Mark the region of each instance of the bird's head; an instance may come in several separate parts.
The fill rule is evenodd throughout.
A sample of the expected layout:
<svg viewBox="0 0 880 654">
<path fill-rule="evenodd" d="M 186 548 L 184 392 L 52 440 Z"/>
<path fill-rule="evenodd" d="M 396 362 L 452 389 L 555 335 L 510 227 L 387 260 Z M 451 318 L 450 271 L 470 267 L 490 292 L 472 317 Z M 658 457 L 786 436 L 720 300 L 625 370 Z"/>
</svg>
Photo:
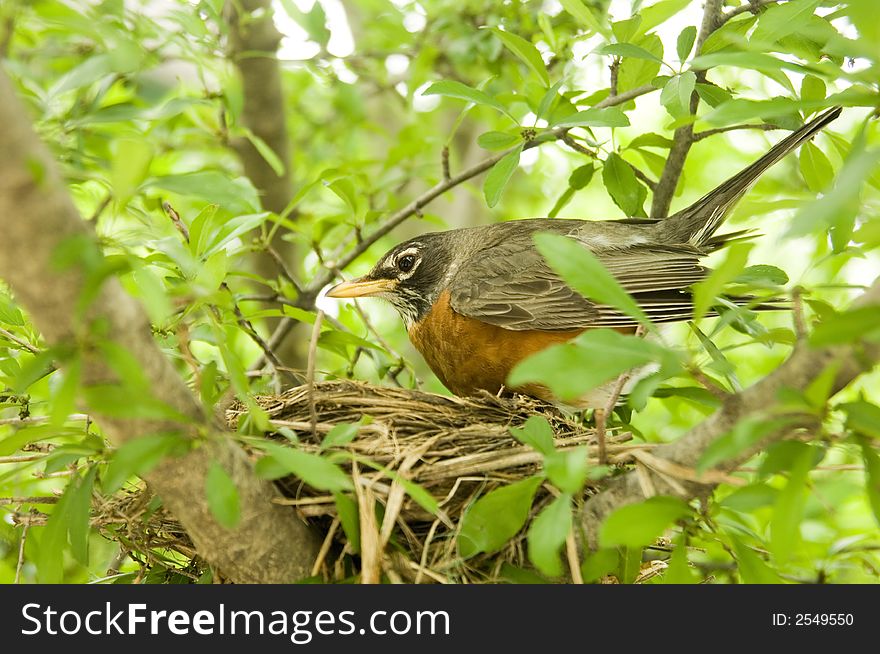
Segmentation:
<svg viewBox="0 0 880 654">
<path fill-rule="evenodd" d="M 427 313 L 454 273 L 452 239 L 449 232 L 426 234 L 396 246 L 381 257 L 370 272 L 359 278 L 341 283 L 328 290 L 325 296 L 335 298 L 378 297 L 387 300 L 396 308 L 408 328 Z"/>
</svg>

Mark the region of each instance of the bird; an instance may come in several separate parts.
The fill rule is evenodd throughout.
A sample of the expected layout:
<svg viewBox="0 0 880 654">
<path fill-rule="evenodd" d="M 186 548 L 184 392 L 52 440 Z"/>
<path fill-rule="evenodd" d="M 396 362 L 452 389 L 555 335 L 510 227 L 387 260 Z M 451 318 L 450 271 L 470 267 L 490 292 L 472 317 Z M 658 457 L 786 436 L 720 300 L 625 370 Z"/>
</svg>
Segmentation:
<svg viewBox="0 0 880 654">
<path fill-rule="evenodd" d="M 480 393 L 518 392 L 558 404 L 558 399 L 544 385 L 534 384 L 507 388 L 508 373 L 522 360 L 553 345 L 568 342 L 590 328 L 611 328 L 623 333 L 635 333 L 638 321 L 612 307 L 593 302 L 567 285 L 536 248 L 534 235 L 543 232 L 565 235 L 594 254 L 655 324 L 686 320 L 692 316 L 691 287 L 710 273 L 700 262 L 705 256 L 742 236 L 743 232 L 715 235 L 725 218 L 764 172 L 839 116 L 842 108 L 834 106 L 779 141 L 767 153 L 686 208 L 663 219 L 632 218 L 617 220 L 529 218 L 423 234 L 389 249 L 365 276 L 336 284 L 325 293 L 330 298 L 378 297 L 390 302 L 402 318 L 411 341 L 446 388 L 459 397 Z M 584 397 L 575 404 L 582 408 L 601 405 L 608 392 Z"/>
</svg>

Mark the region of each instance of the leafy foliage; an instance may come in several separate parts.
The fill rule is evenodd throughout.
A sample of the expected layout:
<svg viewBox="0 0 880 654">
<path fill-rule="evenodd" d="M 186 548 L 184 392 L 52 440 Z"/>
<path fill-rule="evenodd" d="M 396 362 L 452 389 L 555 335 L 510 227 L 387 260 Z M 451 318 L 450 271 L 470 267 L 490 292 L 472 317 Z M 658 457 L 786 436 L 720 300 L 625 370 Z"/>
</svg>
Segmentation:
<svg viewBox="0 0 880 654">
<path fill-rule="evenodd" d="M 280 43 L 289 162 L 244 124 L 245 86 L 224 51 L 230 38 L 221 0 L 169 3 L 161 17 L 134 3 L 11 0 L 0 5 L 0 56 L 62 170 L 77 207 L 98 232 L 104 256 L 78 241 L 59 254 L 59 264 L 82 266 L 93 293 L 111 276 L 146 307 L 157 340 L 210 412 L 235 395 L 251 408 L 236 437 L 251 441 L 270 426 L 251 396 L 277 388 L 283 374 L 265 363 L 264 346 L 282 319 L 314 324 L 318 305 L 333 317 L 319 325 L 317 374 L 445 390 L 413 353 L 389 308 L 315 302 L 340 265 L 347 275 L 363 274 L 391 244 L 425 230 L 537 215 L 611 219 L 647 216 L 652 191 L 662 179 L 677 129 L 691 124 L 697 136 L 675 185 L 675 207 L 694 200 L 762 153 L 778 129 L 791 129 L 826 107 L 842 105 L 846 116 L 763 177 L 730 219 L 732 231 L 757 229 L 765 235 L 715 255 L 710 276 L 694 288 L 694 327 L 673 326 L 648 339 L 601 330 L 541 353 L 519 366 L 510 382 L 539 381 L 569 399 L 642 366 L 653 366 L 610 420 L 647 444 L 672 441 L 718 408 L 718 392 L 735 391 L 772 372 L 792 350 L 798 334 L 789 312 L 760 313 L 728 305 L 726 294 L 789 302 L 809 331 L 805 347 L 877 341 L 878 310 L 846 306 L 880 271 L 880 130 L 871 117 L 879 104 L 880 38 L 874 0 L 788 0 L 751 12 L 732 0 L 704 42 L 698 36 L 702 2 L 683 0 L 617 3 L 612 16 L 606 0 L 564 0 L 548 11 L 537 3 L 433 0 L 360 3 L 335 17 L 330 4 L 282 1 L 275 19 L 287 37 Z M 676 539 L 665 581 L 864 581 L 876 578 L 880 503 L 878 377 L 874 372 L 830 399 L 830 377 L 803 396 L 768 397 L 768 415 L 740 423 L 706 452 L 696 469 L 706 471 L 748 449 L 795 414 L 812 418 L 810 433 L 753 456 L 719 486 L 698 516 L 690 505 L 660 497 L 620 509 L 602 526 L 600 551 L 579 553 L 584 580 L 640 578 L 641 549 L 665 534 Z M 175 434 L 156 434 L 110 450 L 99 426 L 76 410 L 85 404 L 119 416 L 179 418 L 153 397 L 132 357 L 102 345 L 99 325 L 88 338 L 122 383 L 84 389 L 79 354 L 48 349 L 9 288 L 0 286 L 0 493 L 13 498 L 0 529 L 0 580 L 83 581 L 103 578 L 115 551 L 87 525 L 91 492 L 113 493 L 166 457 L 188 449 Z M 546 423 L 537 418 L 512 434 L 543 457 L 540 473 L 476 499 L 461 524 L 457 550 L 462 559 L 497 550 L 524 531 L 530 562 L 549 579 L 571 573 L 565 552 L 588 480 L 601 480 L 610 470 L 587 468 L 583 450 L 556 451 Z M 356 437 L 360 425 L 350 424 L 327 433 L 320 455 L 298 450 L 296 430 L 286 430 L 289 444 L 268 443 L 256 470 L 269 480 L 291 473 L 334 496 L 340 520 L 353 553 L 360 549 L 359 519 L 351 479 L 340 469 L 338 448 Z M 577 290 L 653 326 L 596 259 L 562 239 L 539 236 L 538 247 L 559 262 L 559 273 Z M 233 146 L 248 140 L 273 170 L 291 175 L 290 203 L 280 214 L 266 209 L 263 190 L 246 177 Z M 205 491 L 216 520 L 232 529 L 241 521 L 235 483 L 219 465 L 211 470 Z M 420 204 L 388 235 L 385 221 L 432 186 L 493 155 L 487 174 L 445 189 L 452 199 Z M 406 483 L 405 490 L 431 512 L 439 500 Z M 543 506 L 531 505 L 539 484 L 553 489 L 556 498 Z M 139 566 L 129 562 L 117 580 L 134 580 Z M 19 549 L 26 521 L 32 520 L 19 571 Z"/>
</svg>

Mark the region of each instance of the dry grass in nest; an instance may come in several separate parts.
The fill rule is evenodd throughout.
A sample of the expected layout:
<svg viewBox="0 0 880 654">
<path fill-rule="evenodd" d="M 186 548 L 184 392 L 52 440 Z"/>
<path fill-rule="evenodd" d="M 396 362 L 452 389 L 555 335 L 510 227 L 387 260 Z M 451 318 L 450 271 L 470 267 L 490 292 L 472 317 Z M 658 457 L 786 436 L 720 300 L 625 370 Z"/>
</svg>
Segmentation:
<svg viewBox="0 0 880 654">
<path fill-rule="evenodd" d="M 361 556 L 354 558 L 340 527 L 333 495 L 313 489 L 294 477 L 277 480 L 284 497 L 277 501 L 291 506 L 328 536 L 314 571 L 328 581 L 338 581 L 355 574 L 411 582 L 483 582 L 499 580 L 503 564 L 527 565 L 522 537 L 512 540 L 502 551 L 462 561 L 456 551 L 457 526 L 463 513 L 477 497 L 499 486 L 523 479 L 540 471 L 542 455 L 512 438 L 509 429 L 523 424 L 532 415 L 544 416 L 553 429 L 558 450 L 588 445 L 591 461 L 595 465 L 595 433 L 553 407 L 527 396 L 498 397 L 487 394 L 469 398 L 448 397 L 414 390 L 384 387 L 349 381 L 333 381 L 298 387 L 276 396 L 258 396 L 256 400 L 268 414 L 273 428 L 295 431 L 303 450 L 317 452 L 324 436 L 337 424 L 358 422 L 366 415 L 370 420 L 349 444 L 328 450 L 349 452 L 342 465 L 354 476 L 361 519 Z M 127 524 L 139 520 L 144 526 L 125 528 L 125 540 L 133 550 L 159 547 L 192 556 L 192 545 L 177 524 L 163 510 L 145 512 L 145 500 L 135 493 L 110 500 L 104 508 L 104 515 L 128 516 Z M 401 478 L 419 484 L 440 503 L 437 515 L 428 512 L 408 495 Z M 638 445 L 626 444 L 630 434 L 608 434 L 608 452 L 613 462 Z M 532 508 L 535 514 L 554 497 L 547 484 L 539 490 Z M 227 411 L 227 421 L 234 430 L 247 408 L 237 405 Z M 251 455 L 256 459 L 262 454 L 254 448 Z M 274 437 L 289 443 L 286 437 L 276 433 Z"/>
</svg>

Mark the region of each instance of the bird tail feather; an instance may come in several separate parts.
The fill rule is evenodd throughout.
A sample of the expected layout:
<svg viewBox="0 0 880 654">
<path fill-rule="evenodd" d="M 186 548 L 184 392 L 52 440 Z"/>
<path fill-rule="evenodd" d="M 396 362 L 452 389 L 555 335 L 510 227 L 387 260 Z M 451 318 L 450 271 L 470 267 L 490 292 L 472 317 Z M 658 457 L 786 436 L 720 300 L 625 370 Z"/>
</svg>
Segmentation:
<svg viewBox="0 0 880 654">
<path fill-rule="evenodd" d="M 842 107 L 835 107 L 826 111 L 787 136 L 756 161 L 686 208 L 660 222 L 665 235 L 675 238 L 677 243 L 686 242 L 701 248 L 711 241 L 714 233 L 723 222 L 732 208 L 744 195 L 764 172 L 796 148 L 808 140 L 840 115 Z"/>
</svg>

